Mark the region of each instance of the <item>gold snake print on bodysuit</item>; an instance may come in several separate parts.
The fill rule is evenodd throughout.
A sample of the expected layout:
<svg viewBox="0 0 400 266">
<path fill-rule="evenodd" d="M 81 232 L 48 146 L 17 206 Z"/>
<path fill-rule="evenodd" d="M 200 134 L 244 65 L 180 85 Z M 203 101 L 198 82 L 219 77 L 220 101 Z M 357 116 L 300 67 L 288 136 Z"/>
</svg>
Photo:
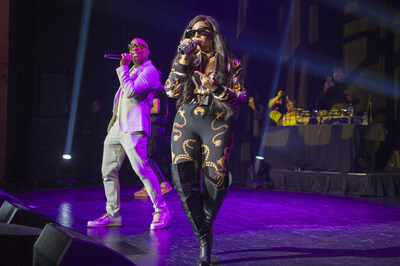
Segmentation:
<svg viewBox="0 0 400 266">
<path fill-rule="evenodd" d="M 174 135 L 174 141 L 176 141 L 182 136 L 182 132 L 175 128 L 183 128 L 187 123 L 185 116 L 184 117 L 185 111 L 183 109 L 179 108 L 178 113 L 179 111 L 179 115 L 183 118 L 184 122 L 183 124 L 179 124 L 176 122 L 174 122 L 173 127 L 173 133 L 177 133 L 179 135 Z"/>
<path fill-rule="evenodd" d="M 223 114 L 222 112 L 218 112 L 216 113 L 216 117 L 213 121 L 211 125 L 211 128 L 215 131 L 216 131 L 222 128 L 226 128 L 225 129 L 224 131 L 219 133 L 214 136 L 212 140 L 215 145 L 217 147 L 221 145 L 221 140 L 215 140 L 217 136 L 221 135 L 227 132 L 228 128 L 228 125 L 222 125 L 216 128 L 214 127 L 215 121 L 219 119 Z"/>
<path fill-rule="evenodd" d="M 191 157 L 187 151 L 187 148 L 189 148 L 193 150 L 195 149 L 194 145 L 192 146 L 189 145 L 190 142 L 194 143 L 198 142 L 194 139 L 188 139 L 183 142 L 183 148 L 184 154 L 179 154 L 177 157 L 172 151 L 172 162 L 173 164 L 177 164 L 177 162 L 181 159 L 185 159 L 183 160 L 191 161 L 195 159 Z"/>
<path fill-rule="evenodd" d="M 224 183 L 227 170 L 226 167 L 226 162 L 229 158 L 230 152 L 232 148 L 232 144 L 224 149 L 224 154 L 216 163 L 208 161 L 209 152 L 209 147 L 206 145 L 202 145 L 203 152 L 202 154 L 204 157 L 204 161 L 201 168 L 210 167 L 214 169 L 216 174 L 216 178 L 208 180 L 217 188 L 220 188 Z"/>
<path fill-rule="evenodd" d="M 226 162 L 229 158 L 230 153 L 232 148 L 233 142 L 231 141 L 230 145 L 224 148 L 222 157 L 216 160 L 209 161 L 210 153 L 210 149 L 212 153 L 212 149 L 214 148 L 204 144 L 201 145 L 203 162 L 202 163 L 202 168 L 209 167 L 213 169 L 216 175 L 208 180 L 217 188 L 219 188 L 224 185 L 225 178 L 227 170 L 227 166 Z M 188 139 L 182 142 L 182 146 L 183 154 L 174 154 L 172 151 L 172 163 L 177 164 L 181 160 L 196 160 L 190 156 L 189 149 L 193 150 L 196 149 L 196 139 Z M 216 148 L 222 146 L 222 140 L 218 140 L 217 137 L 222 136 L 228 131 L 229 127 L 227 124 L 216 127 L 215 124 L 218 119 L 220 119 L 223 114 L 222 112 L 217 112 L 211 124 L 211 128 L 212 132 L 215 132 L 212 137 L 212 142 Z M 179 114 L 184 121 L 182 125 L 176 122 L 174 124 L 173 133 L 175 133 L 172 139 L 176 142 L 181 138 L 182 134 L 181 129 L 187 126 L 187 120 L 185 116 L 185 111 L 180 108 L 179 110 Z M 194 116 L 204 116 L 205 112 L 204 108 L 198 105 L 193 111 Z"/>
</svg>

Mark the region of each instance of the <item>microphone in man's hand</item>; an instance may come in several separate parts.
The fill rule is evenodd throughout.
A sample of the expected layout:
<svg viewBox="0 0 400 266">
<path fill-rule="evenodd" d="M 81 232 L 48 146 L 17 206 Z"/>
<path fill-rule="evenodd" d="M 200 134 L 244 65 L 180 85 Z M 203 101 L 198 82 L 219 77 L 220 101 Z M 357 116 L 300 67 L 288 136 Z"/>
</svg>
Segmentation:
<svg viewBox="0 0 400 266">
<path fill-rule="evenodd" d="M 118 60 L 122 59 L 122 56 L 118 54 L 106 54 L 105 53 L 104 58 L 109 59 L 113 59 Z"/>
<path fill-rule="evenodd" d="M 194 49 L 195 49 L 199 42 L 197 39 L 193 38 L 186 43 L 178 46 L 178 53 L 181 54 L 186 54 Z"/>
</svg>

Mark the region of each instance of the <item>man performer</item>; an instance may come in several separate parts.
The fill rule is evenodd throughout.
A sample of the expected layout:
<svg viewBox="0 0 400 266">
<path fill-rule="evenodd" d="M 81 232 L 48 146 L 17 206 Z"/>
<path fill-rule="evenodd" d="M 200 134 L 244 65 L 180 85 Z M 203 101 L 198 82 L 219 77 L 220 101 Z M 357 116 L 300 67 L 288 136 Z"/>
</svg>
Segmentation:
<svg viewBox="0 0 400 266">
<path fill-rule="evenodd" d="M 114 100 L 113 116 L 108 127 L 108 133 L 104 143 L 102 170 L 103 181 L 107 200 L 106 205 L 107 213 L 97 219 L 88 222 L 87 227 L 98 227 L 121 226 L 122 222 L 120 211 L 120 186 L 118 172 L 122 164 L 125 157 L 128 156 L 132 167 L 143 183 L 149 195 L 155 210 L 150 229 L 160 229 L 165 227 L 171 217 L 165 201 L 162 196 L 160 186 L 153 170 L 151 169 L 147 155 L 147 139 L 151 132 L 150 111 L 153 99 L 153 92 L 157 87 L 159 83 L 159 78 L 158 71 L 148 58 L 150 51 L 146 42 L 140 38 L 134 38 L 129 45 L 129 53 L 123 53 L 120 62 L 120 66 L 116 70 L 120 82 L 120 86 L 116 93 Z M 128 65 L 133 61 L 134 66 L 129 70 Z"/>
</svg>

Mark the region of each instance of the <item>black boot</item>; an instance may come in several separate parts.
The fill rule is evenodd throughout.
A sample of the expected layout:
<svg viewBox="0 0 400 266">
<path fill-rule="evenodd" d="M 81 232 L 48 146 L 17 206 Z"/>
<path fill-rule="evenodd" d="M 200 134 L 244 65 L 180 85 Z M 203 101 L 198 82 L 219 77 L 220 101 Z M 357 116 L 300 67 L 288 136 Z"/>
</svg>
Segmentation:
<svg viewBox="0 0 400 266">
<path fill-rule="evenodd" d="M 197 265 L 210 265 L 211 263 L 211 252 L 213 244 L 212 224 L 206 224 L 206 231 L 202 232 L 198 237 L 200 245 L 200 251 L 197 260 Z"/>
<path fill-rule="evenodd" d="M 199 179 L 200 173 L 198 162 L 194 161 L 181 162 L 183 163 L 173 164 L 171 165 L 173 183 L 187 217 L 191 225 L 196 236 L 198 237 L 200 245 L 200 251 L 197 263 L 199 265 L 210 265 L 211 259 L 210 261 L 212 242 L 212 235 L 209 224 L 206 223 L 206 218 L 204 210 L 204 206 L 202 196 L 200 192 L 200 184 Z"/>
<path fill-rule="evenodd" d="M 206 176 L 202 181 L 202 192 L 201 190 L 203 201 L 204 206 L 204 210 L 206 217 L 206 223 L 210 224 L 212 230 L 212 224 L 216 217 L 222 205 L 222 204 L 228 193 L 231 182 L 231 177 L 227 175 L 224 188 L 219 189 L 215 188 L 213 184 L 209 180 Z"/>
<path fill-rule="evenodd" d="M 203 240 L 199 238 L 200 242 L 200 253 L 199 258 L 201 261 L 201 257 L 205 258 L 210 257 L 213 244 L 213 231 L 212 224 L 216 217 L 224 200 L 227 196 L 230 183 L 230 179 L 226 183 L 226 187 L 222 189 L 216 189 L 205 176 L 202 182 L 202 187 L 201 191 L 203 200 L 205 216 L 206 216 L 206 223 L 208 228 L 208 232 Z M 210 265 L 208 264 L 198 264 L 201 265 Z M 201 244 L 204 243 L 204 246 Z M 208 259 L 204 259 L 205 261 Z"/>
</svg>

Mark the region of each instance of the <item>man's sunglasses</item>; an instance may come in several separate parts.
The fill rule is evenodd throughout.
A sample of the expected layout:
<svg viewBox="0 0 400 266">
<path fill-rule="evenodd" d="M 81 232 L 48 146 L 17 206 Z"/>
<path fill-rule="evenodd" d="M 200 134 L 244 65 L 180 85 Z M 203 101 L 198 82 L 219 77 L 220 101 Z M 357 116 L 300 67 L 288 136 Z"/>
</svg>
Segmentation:
<svg viewBox="0 0 400 266">
<path fill-rule="evenodd" d="M 185 37 L 187 38 L 191 38 L 195 37 L 196 33 L 200 36 L 205 36 L 210 32 L 209 28 L 205 27 L 202 27 L 196 30 L 190 29 L 189 28 L 186 32 Z"/>
<path fill-rule="evenodd" d="M 144 49 L 144 48 L 148 49 L 147 48 L 144 44 L 140 43 L 133 43 L 135 44 L 130 43 L 129 45 L 128 43 L 128 49 L 130 50 L 135 48 L 136 47 L 140 49 Z"/>
</svg>

